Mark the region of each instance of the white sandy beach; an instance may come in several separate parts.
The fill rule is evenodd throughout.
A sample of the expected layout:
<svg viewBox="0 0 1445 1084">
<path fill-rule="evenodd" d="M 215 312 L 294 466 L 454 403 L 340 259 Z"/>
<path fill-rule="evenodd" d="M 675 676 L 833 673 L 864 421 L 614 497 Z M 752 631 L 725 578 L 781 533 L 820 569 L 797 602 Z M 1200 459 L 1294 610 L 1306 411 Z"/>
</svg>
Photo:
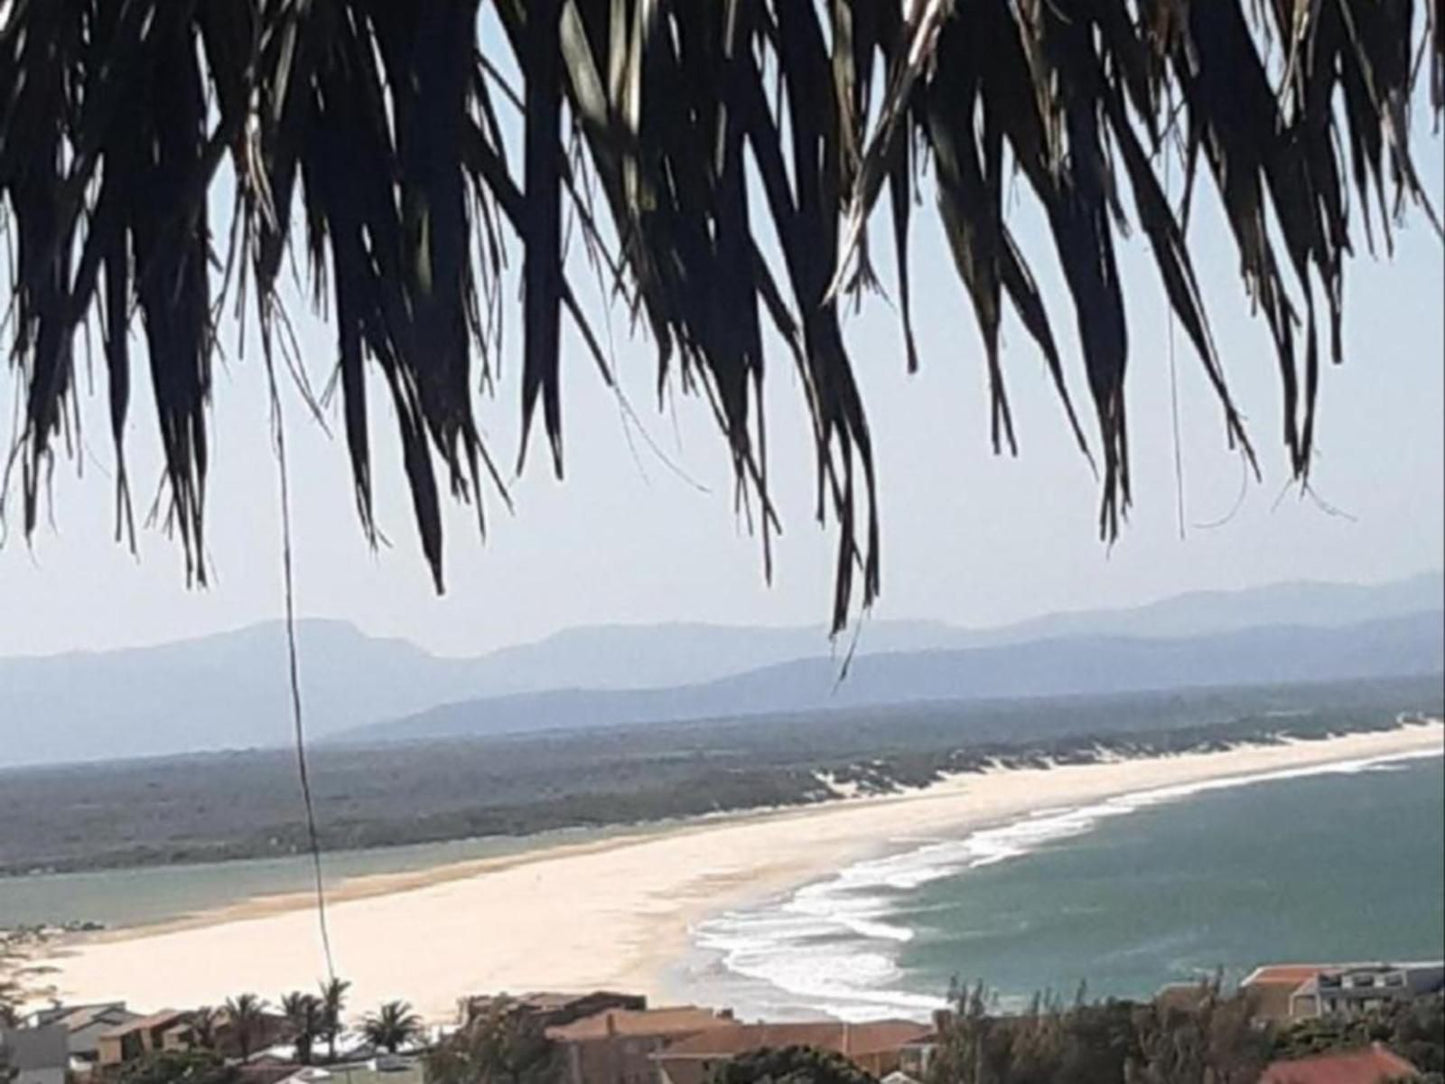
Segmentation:
<svg viewBox="0 0 1445 1084">
<path fill-rule="evenodd" d="M 352 1005 L 365 1006 L 404 997 L 431 1020 L 448 1020 L 464 994 L 504 990 L 622 988 L 661 996 L 664 969 L 686 951 L 690 926 L 710 913 L 814 880 L 870 854 L 965 832 L 1039 809 L 1068 806 L 1126 793 L 1269 772 L 1445 749 L 1445 727 L 1435 723 L 1315 741 L 1087 765 L 963 775 L 907 796 L 842 801 L 795 810 L 695 822 L 670 830 L 408 873 L 359 879 L 333 887 L 327 912 L 338 973 L 353 981 Z M 314 904 L 305 897 L 254 900 L 164 927 L 115 932 L 67 944 L 51 958 L 56 995 L 70 1002 L 122 997 L 142 1010 L 217 1002 L 240 991 L 255 990 L 273 999 L 283 990 L 312 988 L 325 971 Z"/>
</svg>

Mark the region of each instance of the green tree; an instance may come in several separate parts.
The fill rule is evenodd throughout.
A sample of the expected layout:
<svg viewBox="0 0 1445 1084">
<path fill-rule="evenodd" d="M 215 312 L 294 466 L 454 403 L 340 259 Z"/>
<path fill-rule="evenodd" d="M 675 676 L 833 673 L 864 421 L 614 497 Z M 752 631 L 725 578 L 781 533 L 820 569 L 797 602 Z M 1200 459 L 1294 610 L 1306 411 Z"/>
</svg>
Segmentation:
<svg viewBox="0 0 1445 1084">
<path fill-rule="evenodd" d="M 505 0 L 484 6 L 502 32 L 481 36 L 478 3 L 103 3 L 13 3 L 0 42 L 0 204 L 14 238 L 12 352 L 25 417 L 15 447 L 25 533 L 35 530 L 56 444 L 72 444 L 78 330 L 95 327 L 107 370 L 123 525 L 129 490 L 123 459 L 135 323 L 144 330 L 173 521 L 193 574 L 203 578 L 209 399 L 226 289 L 254 304 L 236 322 L 259 320 L 266 356 L 290 348 L 280 292 L 292 242 L 311 259 L 315 303 L 334 313 L 340 390 L 360 520 L 374 539 L 367 363 L 385 376 L 424 554 L 442 588 L 442 487 L 471 502 L 499 476 L 475 422 L 476 377 L 497 374 L 508 239 L 520 242 L 522 453 L 539 408 L 555 471 L 563 469 L 560 355 L 564 315 L 598 364 L 611 371 L 564 251 L 574 218 L 611 294 L 648 327 L 660 377 L 706 395 L 766 537 L 776 529 L 761 421 L 765 369 L 798 373 L 800 429 L 815 445 L 820 490 L 839 532 L 834 623 L 879 590 L 873 439 L 842 320 L 849 298 L 876 285 L 867 226 L 887 190 L 905 364 L 917 364 L 907 272 L 915 188 L 927 185 L 982 336 L 995 450 L 1015 444 L 998 349 L 1003 311 L 1011 306 L 1045 358 L 1076 442 L 1087 441 L 1067 389 L 1052 315 L 1004 212 L 1011 169 L 1051 237 L 1039 256 L 1057 263 L 1077 321 L 1102 484 L 1100 530 L 1112 537 L 1131 499 L 1124 387 L 1130 345 L 1119 243 L 1133 217 L 1221 412 L 1224 437 L 1253 458 L 1211 335 L 1186 215 L 1201 172 L 1219 193 L 1245 288 L 1269 331 L 1283 388 L 1282 439 L 1295 477 L 1309 475 L 1320 353 L 1338 358 L 1345 260 L 1364 222 L 1425 199 L 1402 126 L 1419 71 L 1430 71 L 1434 108 L 1440 109 L 1445 36 L 1405 3 L 1337 0 L 1323 6 L 1236 0 L 1168 4 L 759 0 L 639 5 L 635 0 Z M 213 221 L 213 184 L 229 154 L 235 190 L 228 221 Z M 212 275 L 212 244 L 235 239 Z M 1173 162 L 1181 205 L 1163 185 Z"/>
<path fill-rule="evenodd" d="M 295 1047 L 297 1061 L 304 1065 L 311 1064 L 314 1044 L 325 1033 L 325 1007 L 322 999 L 313 994 L 296 991 L 283 996 L 281 1004 L 282 1012 L 286 1020 L 288 1033 Z"/>
<path fill-rule="evenodd" d="M 983 983 L 978 983 L 971 987 L 956 989 L 949 995 L 954 1007 L 947 1025 L 940 1033 L 930 1068 L 930 1080 L 942 1084 L 1001 1084 L 1008 1079 L 1012 1060 L 1011 1035 L 1004 1021 L 991 1014 Z M 1036 998 L 1034 1012 L 1039 1008 Z"/>
<path fill-rule="evenodd" d="M 1197 1003 L 1183 1009 L 1115 1000 L 1089 1001 L 1083 989 L 1070 1005 L 1048 995 L 1036 996 L 1024 1012 L 1006 1016 L 992 1011 L 982 984 L 954 993 L 955 1008 L 941 1033 L 940 1042 L 929 1070 L 931 1084 L 1063 1084 L 1111 1081 L 1127 1084 L 1252 1084 L 1270 1058 L 1270 1037 L 1251 1025 L 1248 1002 L 1242 996 L 1221 997 L 1217 983 L 1202 985 Z"/>
<path fill-rule="evenodd" d="M 219 1055 L 209 1051 L 166 1051 L 147 1055 L 124 1065 L 116 1078 L 116 1084 L 237 1084 L 241 1077 L 237 1068 L 227 1065 Z"/>
<path fill-rule="evenodd" d="M 201 1006 L 191 1014 L 189 1025 L 192 1046 L 201 1050 L 215 1050 L 218 1030 L 221 1020 L 219 1011 L 211 1006 Z"/>
<path fill-rule="evenodd" d="M 503 1002 L 491 1006 L 487 1012 L 471 1020 L 467 1026 L 444 1041 L 426 1058 L 425 1073 L 428 1084 L 551 1084 L 560 1079 L 561 1061 L 558 1049 L 535 1020 Z"/>
<path fill-rule="evenodd" d="M 243 993 L 226 1001 L 225 1010 L 232 1040 L 242 1061 L 247 1061 L 253 1051 L 255 1042 L 260 1038 L 264 1023 L 266 1007 L 265 1002 L 253 993 Z"/>
<path fill-rule="evenodd" d="M 323 1009 L 323 1019 L 322 1036 L 328 1044 L 328 1058 L 332 1061 L 336 1061 L 336 1043 L 343 1029 L 344 1011 L 351 982 L 333 977 L 321 986 L 321 998 Z"/>
<path fill-rule="evenodd" d="M 1129 1084 L 1252 1084 L 1271 1059 L 1272 1036 L 1255 1025 L 1248 999 L 1244 995 L 1223 996 L 1217 982 L 1203 986 L 1198 1003 L 1189 1008 L 1162 1008 L 1154 1003 L 1139 1007 L 1134 1016 L 1135 1052 L 1129 1063 Z"/>
<path fill-rule="evenodd" d="M 799 1046 L 749 1052 L 719 1067 L 712 1077 L 713 1084 L 872 1084 L 875 1078 L 838 1053 Z"/>
<path fill-rule="evenodd" d="M 394 1054 L 403 1045 L 418 1037 L 421 1032 L 421 1021 L 406 1001 L 394 1001 L 384 1003 L 376 1014 L 368 1015 L 363 1022 L 362 1030 L 367 1040 L 375 1046 Z"/>
</svg>

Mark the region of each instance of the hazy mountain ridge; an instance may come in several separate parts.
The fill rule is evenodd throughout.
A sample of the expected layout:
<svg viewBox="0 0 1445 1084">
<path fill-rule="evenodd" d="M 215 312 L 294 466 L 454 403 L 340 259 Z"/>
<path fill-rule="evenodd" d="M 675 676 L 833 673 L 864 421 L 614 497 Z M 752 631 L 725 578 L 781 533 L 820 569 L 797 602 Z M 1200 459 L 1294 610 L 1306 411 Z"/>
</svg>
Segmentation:
<svg viewBox="0 0 1445 1084">
<path fill-rule="evenodd" d="M 767 673 L 780 665 L 811 660 L 803 669 L 825 675 L 830 688 L 837 671 L 836 653 L 821 627 L 753 628 L 681 623 L 656 626 L 597 626 L 572 630 L 475 658 L 437 657 L 406 641 L 369 637 L 346 622 L 308 618 L 298 624 L 308 728 L 318 738 L 460 702 L 540 693 L 585 714 L 587 697 L 613 692 L 666 704 L 698 695 L 678 689 L 739 678 L 731 687 L 744 713 L 776 702 Z M 148 647 L 0 660 L 0 766 L 266 746 L 286 743 L 290 733 L 284 627 L 273 622 L 197 639 Z M 996 629 L 968 629 L 927 621 L 867 622 L 859 639 L 856 675 L 867 675 L 865 661 L 881 655 L 988 648 L 1052 639 L 1106 636 L 1174 639 L 1223 633 L 1259 625 L 1333 626 L 1439 608 L 1445 596 L 1445 575 L 1435 572 L 1381 585 L 1285 584 L 1234 592 L 1196 592 L 1129 609 L 1056 614 Z"/>
<path fill-rule="evenodd" d="M 822 658 L 782 663 L 707 683 L 661 689 L 559 691 L 473 700 L 432 708 L 407 718 L 356 728 L 337 737 L 352 742 L 415 740 L 851 708 L 926 701 L 953 701 L 1101 694 L 1215 686 L 1310 682 L 1431 674 L 1445 670 L 1445 613 L 1431 612 L 1325 629 L 1302 626 L 1273 626 L 1188 638 L 1069 637 L 977 648 L 872 654 L 855 659 L 846 680 L 839 683 L 839 662 Z"/>
<path fill-rule="evenodd" d="M 1366 585 L 1308 582 L 1285 583 L 1230 591 L 1193 591 L 1136 607 L 1056 613 L 992 628 L 970 628 L 939 621 L 865 621 L 858 642 L 858 654 L 981 647 L 1076 635 L 1109 635 L 1151 637 L 1188 637 L 1270 625 L 1336 626 L 1440 608 L 1445 602 L 1445 572 L 1428 572 L 1396 581 Z M 835 654 L 823 627 L 741 627 L 686 622 L 644 626 L 602 625 L 565 630 L 535 642 L 504 648 L 475 661 L 490 671 L 489 686 L 496 694 L 564 688 L 644 688 L 698 683 L 784 661 Z"/>
</svg>

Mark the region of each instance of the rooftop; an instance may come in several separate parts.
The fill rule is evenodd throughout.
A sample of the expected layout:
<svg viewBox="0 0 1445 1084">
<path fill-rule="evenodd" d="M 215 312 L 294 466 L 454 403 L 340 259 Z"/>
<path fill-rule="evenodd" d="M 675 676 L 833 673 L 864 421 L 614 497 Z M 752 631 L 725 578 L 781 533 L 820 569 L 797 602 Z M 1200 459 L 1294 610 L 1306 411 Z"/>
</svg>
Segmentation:
<svg viewBox="0 0 1445 1084">
<path fill-rule="evenodd" d="M 137 1015 L 127 1011 L 125 1002 L 118 1001 L 88 1004 L 72 1005 L 61 1005 L 39 1011 L 34 1014 L 38 1023 L 62 1025 L 72 1032 L 88 1027 L 109 1016 L 131 1017 Z"/>
<path fill-rule="evenodd" d="M 642 1010 L 607 1010 L 572 1022 L 546 1029 L 548 1037 L 560 1042 L 573 1042 L 606 1037 L 610 1035 L 664 1035 L 691 1034 L 699 1031 L 740 1027 L 732 1017 L 707 1009 L 689 1005 Z"/>
<path fill-rule="evenodd" d="M 725 1058 L 764 1048 L 774 1049 L 804 1045 L 829 1050 L 851 1057 L 895 1050 L 930 1033 L 931 1027 L 911 1021 L 887 1020 L 860 1024 L 851 1024 L 836 1022 L 761 1024 L 742 1024 L 729 1028 L 719 1028 L 681 1040 L 668 1048 L 660 1058 Z"/>
<path fill-rule="evenodd" d="M 1385 1084 L 1389 1082 L 1419 1079 L 1419 1073 L 1412 1064 L 1379 1044 L 1369 1048 L 1338 1054 L 1323 1055 L 1290 1061 L 1272 1063 L 1260 1078 L 1260 1084 Z"/>
<path fill-rule="evenodd" d="M 1242 986 L 1271 985 L 1276 984 L 1298 986 L 1315 977 L 1323 971 L 1335 970 L 1348 965 L 1330 964 L 1275 964 L 1258 967 L 1242 981 Z"/>
<path fill-rule="evenodd" d="M 165 1009 L 148 1015 L 135 1018 L 102 1033 L 103 1038 L 114 1038 L 140 1031 L 171 1025 L 183 1019 L 189 1014 L 183 1010 Z"/>
<path fill-rule="evenodd" d="M 585 992 L 531 991 L 514 996 L 505 993 L 472 995 L 463 1000 L 473 1005 L 506 1004 L 539 1011 L 550 1011 L 564 1009 L 595 999 L 605 999 L 645 1001 L 642 995 L 627 994 L 615 991 L 598 990 Z"/>
<path fill-rule="evenodd" d="M 1323 974 L 1332 976 L 1349 973 L 1401 973 L 1411 977 L 1421 976 L 1431 978 L 1445 975 L 1445 960 L 1424 961 L 1375 961 L 1304 964 L 1274 964 L 1258 967 L 1244 979 L 1242 985 L 1247 986 L 1278 983 L 1300 985 Z"/>
</svg>

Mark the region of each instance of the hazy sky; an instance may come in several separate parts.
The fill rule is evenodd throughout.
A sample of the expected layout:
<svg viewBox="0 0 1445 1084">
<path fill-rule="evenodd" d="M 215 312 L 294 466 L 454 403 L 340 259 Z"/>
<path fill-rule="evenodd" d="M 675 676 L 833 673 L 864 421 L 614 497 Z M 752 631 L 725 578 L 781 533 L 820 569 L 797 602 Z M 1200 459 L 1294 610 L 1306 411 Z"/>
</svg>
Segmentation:
<svg viewBox="0 0 1445 1084">
<path fill-rule="evenodd" d="M 1347 267 L 1346 365 L 1323 374 L 1314 487 L 1342 516 L 1283 491 L 1287 478 L 1274 354 L 1263 322 L 1248 315 L 1234 249 L 1208 179 L 1202 176 L 1191 233 L 1217 342 L 1265 471 L 1232 519 L 1212 527 L 1236 505 L 1242 466 L 1224 446 L 1219 412 L 1182 333 L 1175 333 L 1187 532 L 1179 538 L 1170 419 L 1168 318 L 1145 239 L 1137 233 L 1121 246 L 1132 347 L 1128 396 L 1136 505 L 1118 544 L 1109 550 L 1096 539 L 1097 486 L 1071 442 L 1037 350 L 1016 322 L 1006 322 L 1004 363 L 1021 447 L 1018 459 L 991 456 L 980 336 L 930 207 L 915 218 L 913 266 L 922 372 L 907 377 L 892 308 L 876 297 L 846 327 L 875 434 L 881 492 L 884 592 L 877 617 L 935 618 L 979 626 L 1050 611 L 1141 602 L 1175 592 L 1305 578 L 1372 582 L 1440 566 L 1445 540 L 1442 357 L 1442 249 L 1422 215 L 1412 214 L 1391 264 L 1367 254 L 1355 209 L 1358 255 Z M 812 459 L 800 392 L 785 355 L 775 349 L 766 395 L 775 496 L 784 519 L 773 586 L 764 585 L 760 546 L 734 514 L 729 465 L 704 403 L 679 397 L 667 412 L 656 411 L 652 346 L 612 320 L 626 390 L 651 437 L 693 480 L 682 481 L 633 434 L 574 338 L 563 345 L 567 481 L 555 483 L 536 439 L 525 475 L 512 486 L 516 515 L 490 501 L 488 540 L 479 542 L 469 508 L 448 513 L 446 596 L 434 596 L 403 491 L 389 407 L 378 384 L 371 400 L 379 513 L 392 547 L 370 551 L 355 516 L 343 439 L 322 434 L 287 388 L 300 611 L 351 620 L 371 633 L 406 637 L 441 653 L 474 653 L 579 624 L 678 620 L 769 624 L 824 623 L 830 608 L 835 538 L 812 521 Z M 212 587 L 187 589 L 178 545 L 155 529 L 141 532 L 139 561 L 112 540 L 112 462 L 102 373 L 85 401 L 85 470 L 57 462 L 52 519 L 28 549 L 14 521 L 0 554 L 0 654 L 41 653 L 178 639 L 275 617 L 281 612 L 277 494 L 261 359 L 253 353 L 216 371 L 208 519 Z M 1010 218 L 1043 286 L 1081 415 L 1091 417 L 1070 304 L 1030 197 L 1020 191 Z M 478 399 L 480 418 L 500 463 L 516 461 L 519 306 L 509 309 L 507 370 L 497 399 Z M 138 516 L 144 516 L 160 467 L 148 386 L 137 374 L 127 447 Z M 303 321 L 302 338 L 313 382 L 324 384 L 335 356 L 329 328 Z M 1442 185 L 1440 147 L 1417 116 L 1417 158 L 1438 207 Z M 14 375 L 4 370 L 0 393 L 15 395 Z M 879 268 L 892 287 L 891 251 Z"/>
</svg>

